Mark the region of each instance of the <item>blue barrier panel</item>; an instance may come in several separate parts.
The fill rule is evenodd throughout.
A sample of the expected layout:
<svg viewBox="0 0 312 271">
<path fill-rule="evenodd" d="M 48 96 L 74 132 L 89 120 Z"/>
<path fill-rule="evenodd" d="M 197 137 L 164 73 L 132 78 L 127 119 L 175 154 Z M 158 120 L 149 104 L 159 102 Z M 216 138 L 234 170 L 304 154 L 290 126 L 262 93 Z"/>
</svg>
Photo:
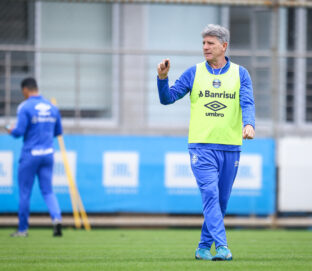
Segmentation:
<svg viewBox="0 0 312 271">
<path fill-rule="evenodd" d="M 190 160 L 187 149 L 187 137 L 110 136 L 99 136 L 67 135 L 64 139 L 71 168 L 84 205 L 88 212 L 132 212 L 155 213 L 201 213 L 202 209 L 200 195 L 190 168 Z M 275 184 L 274 141 L 270 139 L 259 139 L 251 141 L 245 141 L 237 180 L 235 184 L 228 208 L 228 213 L 237 214 L 272 214 L 275 210 Z M 0 139 L 0 212 L 17 212 L 18 202 L 17 171 L 18 161 L 22 141 L 2 135 Z M 54 189 L 63 212 L 68 212 L 72 211 L 65 171 L 56 141 L 56 147 L 54 173 L 53 178 Z M 31 212 L 47 212 L 47 208 L 40 194 L 37 181 L 35 182 L 31 202 Z"/>
</svg>

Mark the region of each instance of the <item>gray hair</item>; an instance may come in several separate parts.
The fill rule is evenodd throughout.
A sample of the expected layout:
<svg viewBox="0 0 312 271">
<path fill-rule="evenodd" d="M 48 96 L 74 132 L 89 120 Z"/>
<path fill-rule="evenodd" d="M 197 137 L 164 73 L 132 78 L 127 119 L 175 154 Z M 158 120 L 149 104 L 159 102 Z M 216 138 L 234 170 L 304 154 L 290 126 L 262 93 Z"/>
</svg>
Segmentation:
<svg viewBox="0 0 312 271">
<path fill-rule="evenodd" d="M 228 44 L 230 39 L 230 34 L 228 29 L 219 25 L 212 24 L 208 24 L 204 29 L 202 33 L 202 36 L 203 38 L 207 36 L 216 36 L 221 43 L 227 42 Z"/>
</svg>

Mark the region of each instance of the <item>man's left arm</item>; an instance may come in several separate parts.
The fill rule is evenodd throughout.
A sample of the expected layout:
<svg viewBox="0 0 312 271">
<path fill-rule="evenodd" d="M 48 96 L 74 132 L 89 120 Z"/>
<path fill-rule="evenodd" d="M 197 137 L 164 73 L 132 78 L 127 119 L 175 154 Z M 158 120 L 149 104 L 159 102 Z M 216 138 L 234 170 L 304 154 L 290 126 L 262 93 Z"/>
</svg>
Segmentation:
<svg viewBox="0 0 312 271">
<path fill-rule="evenodd" d="M 56 137 L 60 135 L 62 135 L 63 132 L 61 120 L 61 116 L 59 111 L 56 107 L 57 118 L 56 116 L 56 122 L 54 130 L 54 137 Z"/>
<path fill-rule="evenodd" d="M 252 82 L 249 74 L 247 70 L 241 66 L 239 67 L 240 81 L 240 105 L 242 109 L 243 127 L 244 125 L 243 132 L 243 138 L 246 139 L 253 139 L 255 135 L 255 105 L 254 101 L 253 92 Z"/>
</svg>

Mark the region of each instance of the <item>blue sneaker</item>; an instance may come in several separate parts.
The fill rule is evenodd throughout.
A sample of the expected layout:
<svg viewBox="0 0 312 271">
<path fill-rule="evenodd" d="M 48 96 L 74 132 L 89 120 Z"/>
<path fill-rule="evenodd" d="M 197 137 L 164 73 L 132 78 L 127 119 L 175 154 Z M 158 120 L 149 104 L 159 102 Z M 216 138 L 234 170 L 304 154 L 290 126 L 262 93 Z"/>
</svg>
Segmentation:
<svg viewBox="0 0 312 271">
<path fill-rule="evenodd" d="M 220 246 L 216 249 L 217 253 L 212 259 L 212 261 L 224 261 L 224 260 L 228 261 L 232 260 L 232 255 L 230 251 L 227 247 L 223 246 Z"/>
<path fill-rule="evenodd" d="M 195 254 L 195 259 L 200 260 L 212 260 L 212 256 L 210 252 L 210 249 L 206 248 L 197 248 Z"/>
</svg>

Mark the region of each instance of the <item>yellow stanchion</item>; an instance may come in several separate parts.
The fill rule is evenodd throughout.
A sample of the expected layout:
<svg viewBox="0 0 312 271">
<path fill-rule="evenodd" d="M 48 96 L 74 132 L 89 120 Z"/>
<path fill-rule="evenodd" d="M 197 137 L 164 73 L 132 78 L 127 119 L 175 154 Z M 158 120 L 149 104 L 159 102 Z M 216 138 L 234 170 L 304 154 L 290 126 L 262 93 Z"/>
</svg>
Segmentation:
<svg viewBox="0 0 312 271">
<path fill-rule="evenodd" d="M 74 218 L 75 227 L 77 228 L 81 228 L 81 222 L 78 209 L 77 191 L 76 188 L 71 172 L 66 154 L 64 141 L 62 136 L 57 137 L 62 157 L 64 165 L 66 175 L 68 180 L 70 195 L 72 206 Z"/>
<path fill-rule="evenodd" d="M 61 135 L 57 137 L 62 157 L 64 165 L 66 175 L 68 180 L 70 195 L 72 206 L 74 218 L 75 227 L 77 228 L 81 228 L 81 220 L 82 218 L 83 225 L 85 229 L 89 231 L 91 228 L 87 215 L 84 208 L 83 203 L 80 197 L 75 181 L 71 172 L 67 156 L 66 151 L 64 140 L 62 135 Z M 52 98 L 51 101 L 52 104 L 56 105 L 56 99 Z M 80 217 L 81 214 L 81 218 Z"/>
</svg>

